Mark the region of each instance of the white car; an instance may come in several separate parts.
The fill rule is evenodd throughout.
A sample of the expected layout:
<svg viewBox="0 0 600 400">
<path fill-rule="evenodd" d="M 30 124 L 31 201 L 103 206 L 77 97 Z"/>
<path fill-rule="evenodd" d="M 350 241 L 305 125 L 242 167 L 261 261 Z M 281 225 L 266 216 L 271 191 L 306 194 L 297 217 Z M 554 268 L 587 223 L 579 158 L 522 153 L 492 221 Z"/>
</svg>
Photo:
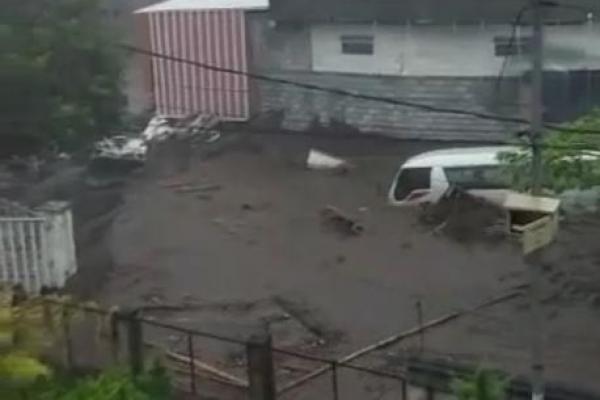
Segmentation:
<svg viewBox="0 0 600 400">
<path fill-rule="evenodd" d="M 515 146 L 491 146 L 489 147 L 475 147 L 457 148 L 433 151 L 420 154 L 409 159 L 402 165 L 396 175 L 389 192 L 389 203 L 396 206 L 413 205 L 425 203 L 435 203 L 441 198 L 451 185 L 459 187 L 476 196 L 485 198 L 497 204 L 502 204 L 510 191 L 506 176 L 502 173 L 501 162 L 498 155 L 505 152 L 518 152 L 523 150 Z"/>
</svg>

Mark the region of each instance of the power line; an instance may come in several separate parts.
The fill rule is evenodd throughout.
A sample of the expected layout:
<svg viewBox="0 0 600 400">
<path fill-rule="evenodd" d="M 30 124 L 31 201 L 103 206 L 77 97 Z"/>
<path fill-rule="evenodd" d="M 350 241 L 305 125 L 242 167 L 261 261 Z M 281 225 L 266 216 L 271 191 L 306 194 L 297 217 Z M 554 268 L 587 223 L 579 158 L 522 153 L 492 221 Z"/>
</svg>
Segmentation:
<svg viewBox="0 0 600 400">
<path fill-rule="evenodd" d="M 176 56 L 159 53 L 127 44 L 118 44 L 118 46 L 128 51 L 148 56 L 191 65 L 204 69 L 213 71 L 245 76 L 252 79 L 296 87 L 309 90 L 317 91 L 365 100 L 418 109 L 428 112 L 441 113 L 470 116 L 481 119 L 518 124 L 526 124 L 527 120 L 520 118 L 510 117 L 469 110 L 442 107 L 394 98 L 370 95 L 340 88 L 322 86 L 310 83 L 295 81 L 252 72 L 243 71 L 230 68 L 220 67 L 213 65 Z"/>
<path fill-rule="evenodd" d="M 130 52 L 163 59 L 170 61 L 192 65 L 196 67 L 212 71 L 244 76 L 252 79 L 327 93 L 348 97 L 417 109 L 427 112 L 469 116 L 479 119 L 523 125 L 527 125 L 530 122 L 526 119 L 518 117 L 510 117 L 494 114 L 463 109 L 442 107 L 395 98 L 370 95 L 340 88 L 322 86 L 310 83 L 302 82 L 275 77 L 258 73 L 250 72 L 217 66 L 176 56 L 164 54 L 134 46 L 129 44 L 120 43 L 115 46 Z M 600 134 L 600 130 L 595 130 L 574 128 L 570 128 L 550 123 L 545 123 L 543 127 L 560 132 L 571 133 Z"/>
<path fill-rule="evenodd" d="M 518 11 L 517 15 L 511 25 L 511 33 L 508 44 L 508 49 L 511 49 L 516 39 L 517 32 L 517 28 L 522 24 L 522 20 L 525 13 L 532 10 L 532 6 L 530 4 L 526 4 Z M 590 10 L 585 7 L 563 4 L 552 1 L 546 0 L 540 2 L 540 6 L 551 8 L 559 8 L 575 10 L 585 13 L 585 19 L 587 19 L 587 14 Z M 497 78 L 496 87 L 498 89 L 503 77 L 509 60 L 512 54 L 505 54 L 502 65 Z"/>
<path fill-rule="evenodd" d="M 511 25 L 511 34 L 509 39 L 508 46 L 509 52 L 512 47 L 516 39 L 517 29 L 520 24 L 522 19 L 525 12 L 531 10 L 531 5 L 527 4 L 520 9 L 516 17 Z M 496 91 L 498 91 L 506 69 L 510 55 L 506 54 L 504 57 L 503 62 L 496 81 Z"/>
</svg>

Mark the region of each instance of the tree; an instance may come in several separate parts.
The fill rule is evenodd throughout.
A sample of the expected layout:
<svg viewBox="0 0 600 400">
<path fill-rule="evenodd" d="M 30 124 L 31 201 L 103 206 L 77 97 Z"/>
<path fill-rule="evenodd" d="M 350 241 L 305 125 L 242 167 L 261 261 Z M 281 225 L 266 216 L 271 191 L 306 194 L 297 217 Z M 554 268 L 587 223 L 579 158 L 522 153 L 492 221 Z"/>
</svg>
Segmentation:
<svg viewBox="0 0 600 400">
<path fill-rule="evenodd" d="M 543 143 L 542 155 L 544 176 L 544 187 L 558 193 L 571 189 L 585 189 L 600 185 L 600 134 L 559 131 L 545 132 L 545 139 Z M 500 158 L 506 162 L 506 171 L 514 187 L 520 190 L 528 190 L 531 186 L 531 153 L 527 148 L 522 151 L 505 153 Z M 600 131 L 600 109 L 596 109 L 588 114 L 572 122 L 565 125 L 566 128 L 584 130 L 591 130 Z"/>
<path fill-rule="evenodd" d="M 3 89 L 0 95 L 0 140 L 3 136 L 19 142 L 28 141 L 46 144 L 53 141 L 62 146 L 74 146 L 92 137 L 107 133 L 119 124 L 124 103 L 124 97 L 121 91 L 122 59 L 118 49 L 112 45 L 112 30 L 106 26 L 97 0 L 5 0 L 0 18 L 0 44 L 3 50 L 0 54 L 0 85 Z"/>
</svg>

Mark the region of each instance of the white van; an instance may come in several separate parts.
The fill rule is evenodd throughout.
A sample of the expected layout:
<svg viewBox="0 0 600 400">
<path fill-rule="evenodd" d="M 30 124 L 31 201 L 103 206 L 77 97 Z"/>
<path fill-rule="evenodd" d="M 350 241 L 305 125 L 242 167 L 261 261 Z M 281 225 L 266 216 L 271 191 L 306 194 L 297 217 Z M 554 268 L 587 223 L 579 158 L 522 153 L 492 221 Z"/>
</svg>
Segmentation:
<svg viewBox="0 0 600 400">
<path fill-rule="evenodd" d="M 476 196 L 485 198 L 497 204 L 502 204 L 509 191 L 509 183 L 502 171 L 499 155 L 505 152 L 514 152 L 523 151 L 517 146 L 492 146 L 490 147 L 470 147 L 439 150 L 423 153 L 409 159 L 399 168 L 389 192 L 389 203 L 398 206 L 437 202 L 444 194 L 451 185 L 455 185 Z"/>
</svg>

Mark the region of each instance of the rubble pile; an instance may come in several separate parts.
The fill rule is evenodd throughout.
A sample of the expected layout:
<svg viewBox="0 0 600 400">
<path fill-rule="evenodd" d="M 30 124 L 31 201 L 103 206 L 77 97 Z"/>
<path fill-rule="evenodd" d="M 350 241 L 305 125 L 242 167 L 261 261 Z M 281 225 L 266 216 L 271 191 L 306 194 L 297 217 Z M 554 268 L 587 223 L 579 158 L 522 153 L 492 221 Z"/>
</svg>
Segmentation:
<svg viewBox="0 0 600 400">
<path fill-rule="evenodd" d="M 154 141 L 159 142 L 172 138 L 184 138 L 189 137 L 196 138 L 200 137 L 204 138 L 208 141 L 217 141 L 220 135 L 215 129 L 220 122 L 218 117 L 213 114 L 198 114 L 187 117 L 177 119 L 158 116 L 153 117 L 140 137 L 146 142 Z"/>
<path fill-rule="evenodd" d="M 426 225 L 432 227 L 434 233 L 442 233 L 458 241 L 471 241 L 483 239 L 500 239 L 505 237 L 508 231 L 506 226 L 507 220 L 506 211 L 493 204 L 457 188 L 450 188 L 438 203 L 429 205 L 422 210 L 420 221 Z"/>
<path fill-rule="evenodd" d="M 142 162 L 145 160 L 147 151 L 147 146 L 145 142 L 139 138 L 123 136 L 115 136 L 108 138 L 104 138 L 95 144 L 93 158 L 110 159 L 125 160 Z"/>
<path fill-rule="evenodd" d="M 171 118 L 156 116 L 151 119 L 142 133 L 137 136 L 126 136 L 122 135 L 104 138 L 97 142 L 94 147 L 93 159 L 116 160 L 141 163 L 145 162 L 149 147 L 151 143 L 159 143 L 171 138 L 180 139 L 191 139 L 191 144 L 200 141 L 211 143 L 220 138 L 220 133 L 215 129 L 219 123 L 218 117 L 211 114 L 199 114 L 181 118 Z"/>
</svg>

